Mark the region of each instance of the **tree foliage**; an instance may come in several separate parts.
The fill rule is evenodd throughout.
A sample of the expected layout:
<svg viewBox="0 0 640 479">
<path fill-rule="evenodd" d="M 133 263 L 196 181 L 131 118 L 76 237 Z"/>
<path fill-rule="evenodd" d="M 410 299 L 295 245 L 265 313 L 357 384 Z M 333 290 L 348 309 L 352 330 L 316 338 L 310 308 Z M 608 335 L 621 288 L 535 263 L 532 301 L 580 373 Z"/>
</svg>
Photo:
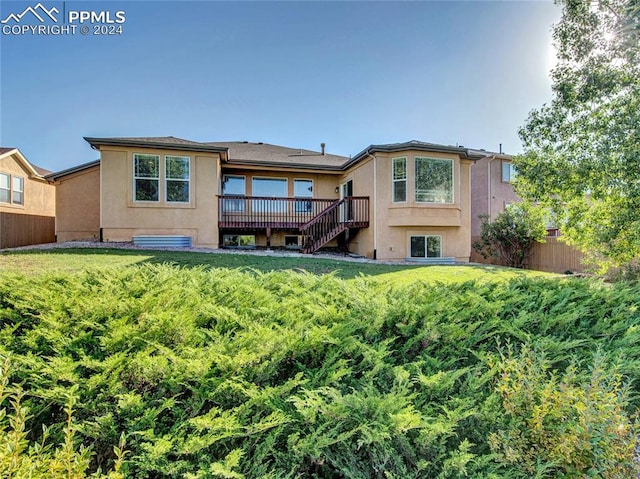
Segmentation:
<svg viewBox="0 0 640 479">
<path fill-rule="evenodd" d="M 525 153 L 514 160 L 520 174 L 515 186 L 521 196 L 551 206 L 565 238 L 604 265 L 621 265 L 640 255 L 640 2 L 636 0 L 602 0 L 595 2 L 580 0 L 562 0 L 562 19 L 554 26 L 553 35 L 559 61 L 552 71 L 553 97 L 551 103 L 531 112 L 520 133 Z"/>
<path fill-rule="evenodd" d="M 506 266 L 518 268 L 523 268 L 531 254 L 533 245 L 537 242 L 542 242 L 546 232 L 545 214 L 542 208 L 523 203 L 517 203 L 509 206 L 497 216 L 492 223 L 488 215 L 481 215 L 481 241 L 475 243 L 473 248 L 486 258 L 493 257 Z"/>
</svg>

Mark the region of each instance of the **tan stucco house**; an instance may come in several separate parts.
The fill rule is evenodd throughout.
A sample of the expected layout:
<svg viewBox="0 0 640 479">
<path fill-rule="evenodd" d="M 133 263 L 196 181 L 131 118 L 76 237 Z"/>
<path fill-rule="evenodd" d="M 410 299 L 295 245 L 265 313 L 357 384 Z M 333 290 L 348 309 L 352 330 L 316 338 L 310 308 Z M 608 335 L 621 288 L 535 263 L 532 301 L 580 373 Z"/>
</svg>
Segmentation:
<svg viewBox="0 0 640 479">
<path fill-rule="evenodd" d="M 54 241 L 55 189 L 45 177 L 50 172 L 34 165 L 16 148 L 0 147 L 0 249 L 4 248 L 43 243 Z"/>
<path fill-rule="evenodd" d="M 57 184 L 57 240 L 100 238 L 106 241 L 133 241 L 140 244 L 191 245 L 206 247 L 285 247 L 310 253 L 327 246 L 338 246 L 365 257 L 388 260 L 399 259 L 468 261 L 471 250 L 471 165 L 488 155 L 480 151 L 417 141 L 369 146 L 351 158 L 326 153 L 323 143 L 320 152 L 252 142 L 195 142 L 172 137 L 149 138 L 84 138 L 100 155 L 100 160 L 53 174 L 49 178 Z"/>
</svg>

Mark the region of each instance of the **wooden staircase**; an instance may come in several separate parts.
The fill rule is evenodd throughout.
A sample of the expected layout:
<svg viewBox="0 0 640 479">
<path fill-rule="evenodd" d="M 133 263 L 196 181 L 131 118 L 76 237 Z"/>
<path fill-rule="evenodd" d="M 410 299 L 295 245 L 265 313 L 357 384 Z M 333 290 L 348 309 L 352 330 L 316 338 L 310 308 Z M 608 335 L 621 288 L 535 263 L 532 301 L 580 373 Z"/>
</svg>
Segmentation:
<svg viewBox="0 0 640 479">
<path fill-rule="evenodd" d="M 327 243 L 352 227 L 361 227 L 353 221 L 353 198 L 348 197 L 337 201 L 328 207 L 312 219 L 300 227 L 300 233 L 304 238 L 302 252 L 308 254 L 315 252 Z"/>
</svg>

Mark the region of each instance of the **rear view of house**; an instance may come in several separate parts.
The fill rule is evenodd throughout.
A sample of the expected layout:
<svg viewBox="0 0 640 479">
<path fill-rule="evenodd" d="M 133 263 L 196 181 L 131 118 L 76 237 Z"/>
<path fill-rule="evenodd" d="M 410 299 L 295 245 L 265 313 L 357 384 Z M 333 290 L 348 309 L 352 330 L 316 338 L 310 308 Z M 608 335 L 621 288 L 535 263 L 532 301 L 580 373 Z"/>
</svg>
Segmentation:
<svg viewBox="0 0 640 479">
<path fill-rule="evenodd" d="M 46 243 L 55 241 L 55 187 L 49 184 L 45 177 L 50 172 L 31 164 L 17 148 L 8 148 L 0 147 L 0 249 L 35 244 Z"/>
<path fill-rule="evenodd" d="M 140 138 L 86 138 L 87 143 L 100 152 L 100 160 L 50 175 L 58 189 L 58 240 L 97 238 L 107 241 L 133 241 L 140 244 L 176 246 L 189 244 L 204 247 L 285 247 L 311 253 L 323 247 L 338 247 L 366 257 L 389 260 L 409 259 L 427 261 L 468 261 L 471 248 L 471 226 L 470 171 L 472 164 L 486 155 L 465 148 L 414 141 L 402 143 L 371 145 L 351 158 L 326 153 L 324 143 L 318 151 L 249 142 L 197 142 L 171 137 Z M 74 205 L 74 192 L 81 191 L 84 207 Z"/>
</svg>

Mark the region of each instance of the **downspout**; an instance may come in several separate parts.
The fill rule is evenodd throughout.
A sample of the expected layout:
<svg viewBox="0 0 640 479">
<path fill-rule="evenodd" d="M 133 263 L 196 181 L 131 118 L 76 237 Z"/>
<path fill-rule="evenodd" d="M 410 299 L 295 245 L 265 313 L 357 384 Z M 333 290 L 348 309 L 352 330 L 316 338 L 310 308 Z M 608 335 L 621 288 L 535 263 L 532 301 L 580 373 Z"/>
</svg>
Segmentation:
<svg viewBox="0 0 640 479">
<path fill-rule="evenodd" d="M 376 260 L 377 258 L 377 240 L 378 234 L 377 211 L 377 160 L 376 156 L 369 153 L 366 154 L 373 159 L 373 223 L 374 221 L 373 230 L 373 259 Z"/>
<path fill-rule="evenodd" d="M 493 221 L 492 220 L 491 205 L 492 192 L 491 169 L 491 165 L 492 161 L 496 159 L 495 155 L 489 157 L 488 164 L 488 190 L 487 206 L 488 206 L 487 210 L 489 218 L 489 222 Z"/>
</svg>

